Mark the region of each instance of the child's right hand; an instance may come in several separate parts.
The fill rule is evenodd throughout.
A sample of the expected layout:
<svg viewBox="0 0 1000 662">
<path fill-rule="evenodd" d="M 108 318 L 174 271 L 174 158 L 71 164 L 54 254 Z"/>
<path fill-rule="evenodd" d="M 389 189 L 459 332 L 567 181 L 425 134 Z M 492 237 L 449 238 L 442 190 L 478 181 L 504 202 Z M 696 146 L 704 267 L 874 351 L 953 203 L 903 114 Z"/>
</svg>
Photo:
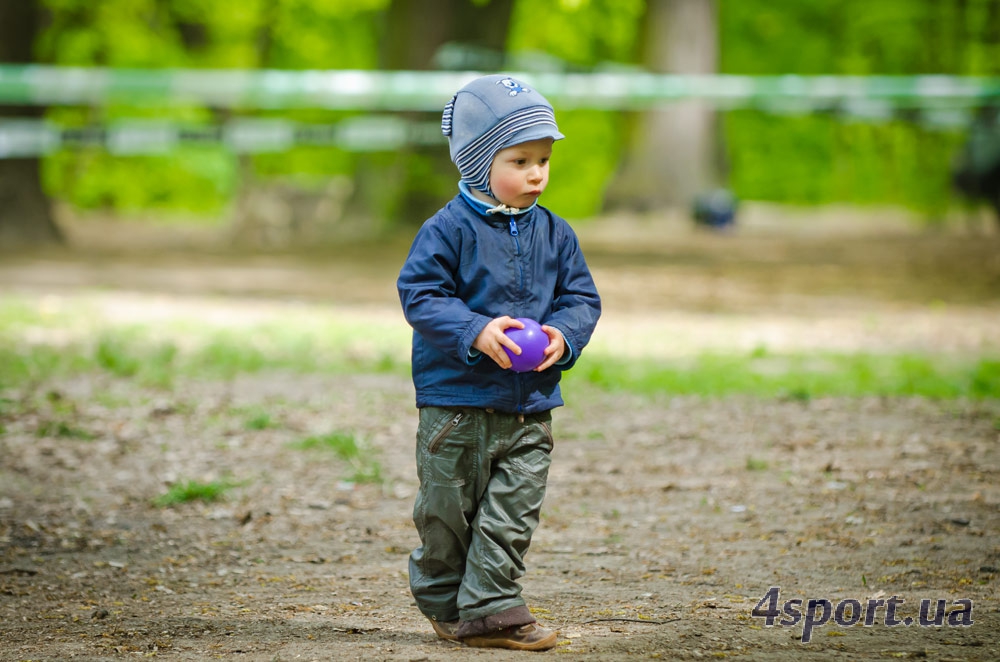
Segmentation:
<svg viewBox="0 0 1000 662">
<path fill-rule="evenodd" d="M 506 347 L 519 356 L 521 351 L 517 344 L 503 332 L 508 328 L 524 328 L 523 324 L 517 320 L 508 316 L 503 316 L 491 320 L 475 339 L 472 346 L 490 358 L 502 368 L 507 369 L 511 368 L 511 360 L 502 347 Z"/>
</svg>

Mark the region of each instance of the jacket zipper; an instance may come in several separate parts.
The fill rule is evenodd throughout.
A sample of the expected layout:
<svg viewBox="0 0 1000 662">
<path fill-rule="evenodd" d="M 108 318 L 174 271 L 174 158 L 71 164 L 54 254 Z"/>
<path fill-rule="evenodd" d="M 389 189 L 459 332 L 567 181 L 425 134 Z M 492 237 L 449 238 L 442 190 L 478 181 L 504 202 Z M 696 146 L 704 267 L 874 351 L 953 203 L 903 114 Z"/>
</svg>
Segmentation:
<svg viewBox="0 0 1000 662">
<path fill-rule="evenodd" d="M 428 445 L 428 452 L 432 454 L 436 452 L 442 443 L 458 425 L 464 416 L 464 412 L 458 412 L 451 421 L 446 424 L 435 436 Z"/>
<path fill-rule="evenodd" d="M 519 230 L 516 221 L 514 217 L 510 217 L 509 224 L 509 230 L 512 237 L 514 241 L 515 249 L 515 255 L 520 256 L 519 234 Z"/>
<path fill-rule="evenodd" d="M 523 266 L 518 258 L 520 257 L 519 230 L 515 219 L 512 215 L 509 220 L 510 234 L 513 238 L 515 250 L 515 263 L 517 264 L 519 279 L 519 293 L 523 292 L 524 288 L 524 277 Z M 516 409 L 519 413 L 523 411 L 521 400 L 521 388 L 522 376 L 518 374 L 515 383 L 515 401 L 518 404 Z"/>
</svg>

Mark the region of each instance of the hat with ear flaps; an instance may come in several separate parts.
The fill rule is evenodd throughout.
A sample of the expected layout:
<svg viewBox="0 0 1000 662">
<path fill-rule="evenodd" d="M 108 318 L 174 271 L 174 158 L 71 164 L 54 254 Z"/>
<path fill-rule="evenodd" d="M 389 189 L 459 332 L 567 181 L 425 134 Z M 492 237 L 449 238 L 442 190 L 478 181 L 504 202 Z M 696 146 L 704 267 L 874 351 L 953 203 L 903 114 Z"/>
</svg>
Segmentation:
<svg viewBox="0 0 1000 662">
<path fill-rule="evenodd" d="M 449 138 L 451 160 L 456 164 L 462 179 L 471 187 L 491 195 L 489 184 L 490 169 L 496 153 L 505 148 L 528 141 L 544 138 L 559 140 L 565 137 L 558 129 L 551 104 L 538 92 L 505 75 L 489 75 L 474 80 L 458 91 L 445 107 L 442 118 L 442 133 Z"/>
</svg>

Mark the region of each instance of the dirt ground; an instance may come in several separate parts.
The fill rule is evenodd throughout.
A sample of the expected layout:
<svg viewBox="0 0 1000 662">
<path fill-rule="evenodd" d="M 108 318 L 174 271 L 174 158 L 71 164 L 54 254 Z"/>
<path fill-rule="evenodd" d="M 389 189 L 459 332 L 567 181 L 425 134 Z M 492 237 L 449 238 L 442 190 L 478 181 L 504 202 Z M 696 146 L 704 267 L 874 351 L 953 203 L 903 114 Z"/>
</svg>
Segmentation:
<svg viewBox="0 0 1000 662">
<path fill-rule="evenodd" d="M 575 387 L 555 415 L 556 446 L 543 519 L 526 561 L 525 596 L 540 622 L 560 630 L 559 647 L 544 655 L 583 660 L 734 658 L 768 660 L 885 659 L 1000 660 L 1000 402 L 908 398 L 718 399 L 627 395 Z M 105 375 L 40 383 L 0 394 L 0 504 L 0 660 L 111 660 L 153 657 L 174 660 L 508 660 L 534 654 L 470 649 L 437 639 L 413 605 L 406 581 L 406 555 L 418 543 L 409 517 L 416 485 L 412 451 L 416 420 L 410 381 L 397 376 L 266 373 L 220 382 L 181 383 L 166 392 Z M 637 218 L 580 229 L 606 308 L 593 351 L 672 356 L 707 350 L 931 351 L 966 356 L 1000 355 L 1000 237 L 965 234 L 753 224 L 727 235 L 700 233 Z M 109 318 L 207 314 L 236 319 L 278 316 L 291 304 L 379 319 L 399 316 L 392 283 L 407 244 L 349 246 L 338 252 L 236 256 L 217 251 L 61 251 L 0 257 L 0 295 L 84 297 Z M 333 428 L 362 435 L 382 468 L 382 484 L 348 483 L 343 463 L 320 454 L 289 451 L 288 443 Z M 229 476 L 240 482 L 225 501 L 156 508 L 150 501 L 181 477 L 208 480 Z M 781 587 L 777 607 L 798 598 L 803 616 L 794 626 L 771 625 L 751 612 L 771 587 Z M 832 615 L 803 642 L 806 603 L 829 599 Z M 39 431 L 55 411 L 69 416 L 89 439 Z M 943 625 L 919 624 L 920 600 L 944 603 Z M 248 410 L 270 411 L 273 424 L 257 431 L 244 425 Z M 860 602 L 872 624 L 840 625 L 851 621 L 850 599 Z M 899 597 L 896 617 L 912 624 L 888 626 L 886 601 Z"/>
</svg>

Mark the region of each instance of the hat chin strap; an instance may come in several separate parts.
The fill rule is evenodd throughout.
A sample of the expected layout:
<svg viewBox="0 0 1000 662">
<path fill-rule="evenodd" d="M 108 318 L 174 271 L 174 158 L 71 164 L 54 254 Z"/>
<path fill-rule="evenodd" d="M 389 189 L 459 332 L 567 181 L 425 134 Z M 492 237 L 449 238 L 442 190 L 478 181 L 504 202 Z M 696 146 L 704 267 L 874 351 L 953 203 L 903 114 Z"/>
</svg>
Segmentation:
<svg viewBox="0 0 1000 662">
<path fill-rule="evenodd" d="M 497 213 L 508 215 L 516 215 L 522 213 L 524 210 L 514 207 L 509 206 L 501 202 L 496 206 L 485 210 L 486 215 L 498 214 Z"/>
<path fill-rule="evenodd" d="M 487 215 L 501 214 L 504 215 L 515 215 L 524 213 L 536 206 L 537 201 L 533 202 L 528 208 L 518 208 L 510 206 L 498 201 L 496 206 L 491 206 L 491 202 L 483 200 L 475 195 L 472 188 L 465 179 L 459 181 L 459 188 L 462 195 L 471 202 L 483 213 Z M 479 189 L 474 190 L 486 194 L 495 201 L 497 200 L 488 193 Z"/>
</svg>

